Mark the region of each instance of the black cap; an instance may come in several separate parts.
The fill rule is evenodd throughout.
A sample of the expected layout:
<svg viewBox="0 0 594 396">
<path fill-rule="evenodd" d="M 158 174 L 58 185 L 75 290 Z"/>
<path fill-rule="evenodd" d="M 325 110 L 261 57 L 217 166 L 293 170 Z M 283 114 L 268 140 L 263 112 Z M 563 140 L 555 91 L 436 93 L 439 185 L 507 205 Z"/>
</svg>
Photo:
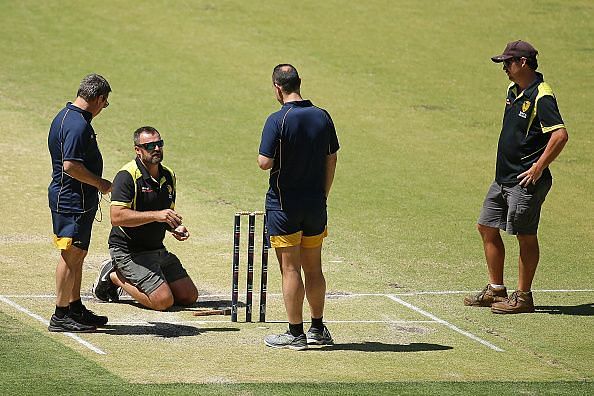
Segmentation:
<svg viewBox="0 0 594 396">
<path fill-rule="evenodd" d="M 493 62 L 499 63 L 512 58 L 536 58 L 538 52 L 530 43 L 520 40 L 508 43 L 505 49 L 501 55 L 498 55 L 491 58 Z"/>
</svg>

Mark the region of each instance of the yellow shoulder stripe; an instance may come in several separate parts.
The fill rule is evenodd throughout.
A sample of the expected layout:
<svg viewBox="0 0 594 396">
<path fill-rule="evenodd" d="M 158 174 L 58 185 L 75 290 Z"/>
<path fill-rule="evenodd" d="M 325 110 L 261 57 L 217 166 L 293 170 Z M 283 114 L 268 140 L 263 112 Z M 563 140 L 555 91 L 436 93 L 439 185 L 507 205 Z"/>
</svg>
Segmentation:
<svg viewBox="0 0 594 396">
<path fill-rule="evenodd" d="M 136 180 L 143 176 L 140 170 L 137 165 L 135 160 L 132 160 L 124 165 L 119 171 L 126 171 L 132 176 L 134 187 L 134 197 L 131 206 L 123 205 L 134 209 L 136 208 L 137 186 Z"/>
<path fill-rule="evenodd" d="M 531 113 L 526 133 L 527 135 L 534 118 L 536 117 L 538 104 L 539 99 L 545 96 L 554 96 L 553 91 L 549 84 L 543 81 L 537 86 L 538 92 L 535 101 L 532 113 Z M 543 127 L 542 133 L 549 132 L 552 130 L 549 127 L 547 131 Z"/>
</svg>

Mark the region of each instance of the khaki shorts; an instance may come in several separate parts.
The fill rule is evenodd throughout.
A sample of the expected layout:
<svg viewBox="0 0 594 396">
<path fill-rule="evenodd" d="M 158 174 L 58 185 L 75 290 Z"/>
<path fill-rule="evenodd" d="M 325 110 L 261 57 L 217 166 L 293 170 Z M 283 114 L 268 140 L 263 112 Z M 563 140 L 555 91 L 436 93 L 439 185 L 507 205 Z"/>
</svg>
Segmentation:
<svg viewBox="0 0 594 396">
<path fill-rule="evenodd" d="M 534 185 L 530 185 L 526 188 L 519 185 L 507 186 L 493 182 L 488 191 L 478 220 L 478 224 L 499 229 L 504 230 L 513 235 L 536 235 L 538 228 L 540 217 L 541 208 L 552 185 L 552 178 L 542 178 Z"/>
<path fill-rule="evenodd" d="M 134 253 L 127 253 L 115 248 L 110 250 L 110 254 L 112 258 L 114 266 L 126 280 L 148 296 L 157 289 L 164 282 L 170 283 L 189 276 L 177 256 L 164 249 Z"/>
</svg>

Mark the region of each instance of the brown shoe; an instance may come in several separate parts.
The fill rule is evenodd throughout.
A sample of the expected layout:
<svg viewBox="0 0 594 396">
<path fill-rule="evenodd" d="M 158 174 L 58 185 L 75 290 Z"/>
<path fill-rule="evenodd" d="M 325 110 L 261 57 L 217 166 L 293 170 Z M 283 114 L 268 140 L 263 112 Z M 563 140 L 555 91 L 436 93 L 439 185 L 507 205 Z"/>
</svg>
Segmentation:
<svg viewBox="0 0 594 396">
<path fill-rule="evenodd" d="M 514 291 L 506 301 L 494 303 L 491 307 L 491 312 L 499 314 L 533 313 L 535 310 L 533 300 L 531 292 Z"/>
<path fill-rule="evenodd" d="M 475 295 L 469 295 L 464 298 L 464 305 L 469 306 L 475 306 L 490 307 L 493 303 L 506 300 L 508 296 L 507 293 L 506 288 L 499 290 L 493 289 L 489 283 L 482 291 Z"/>
</svg>

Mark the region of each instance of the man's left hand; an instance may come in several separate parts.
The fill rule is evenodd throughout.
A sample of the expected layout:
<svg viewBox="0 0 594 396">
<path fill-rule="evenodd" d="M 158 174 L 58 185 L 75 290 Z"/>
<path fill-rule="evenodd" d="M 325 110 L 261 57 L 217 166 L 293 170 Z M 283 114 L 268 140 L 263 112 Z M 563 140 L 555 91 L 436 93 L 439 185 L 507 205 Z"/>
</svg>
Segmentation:
<svg viewBox="0 0 594 396">
<path fill-rule="evenodd" d="M 180 241 L 184 241 L 188 239 L 190 236 L 190 234 L 186 227 L 182 225 L 181 225 L 177 227 L 172 231 L 172 234 L 176 239 Z"/>
<path fill-rule="evenodd" d="M 527 187 L 530 183 L 534 185 L 538 181 L 542 174 L 542 169 L 535 162 L 531 167 L 531 168 L 517 176 L 518 179 L 521 179 L 519 184 L 523 187 Z"/>
</svg>

